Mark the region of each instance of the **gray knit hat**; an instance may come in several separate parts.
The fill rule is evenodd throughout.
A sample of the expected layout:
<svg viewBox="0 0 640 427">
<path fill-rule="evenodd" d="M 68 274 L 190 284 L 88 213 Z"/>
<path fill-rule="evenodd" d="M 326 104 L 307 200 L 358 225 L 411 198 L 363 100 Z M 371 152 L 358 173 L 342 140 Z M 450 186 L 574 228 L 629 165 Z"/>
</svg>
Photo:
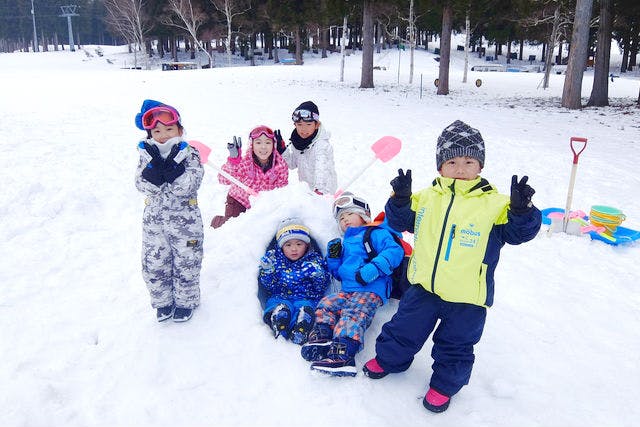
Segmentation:
<svg viewBox="0 0 640 427">
<path fill-rule="evenodd" d="M 295 218 L 286 218 L 279 223 L 276 235 L 277 244 L 281 248 L 288 240 L 297 239 L 309 244 L 310 242 L 310 232 L 309 228 L 305 226 L 299 218 L 293 217 Z"/>
<path fill-rule="evenodd" d="M 469 126 L 460 120 L 457 120 L 445 128 L 437 140 L 436 155 L 437 170 L 441 169 L 443 163 L 455 157 L 467 156 L 478 160 L 481 167 L 484 167 L 485 153 L 485 148 L 483 138 L 478 130 Z"/>
</svg>

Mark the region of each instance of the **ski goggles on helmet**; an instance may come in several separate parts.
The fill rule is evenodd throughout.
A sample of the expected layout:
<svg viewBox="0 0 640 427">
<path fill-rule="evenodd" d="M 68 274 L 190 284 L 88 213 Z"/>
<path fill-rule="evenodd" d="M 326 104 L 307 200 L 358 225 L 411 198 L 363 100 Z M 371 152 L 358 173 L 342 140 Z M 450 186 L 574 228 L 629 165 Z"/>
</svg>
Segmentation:
<svg viewBox="0 0 640 427">
<path fill-rule="evenodd" d="M 274 131 L 268 127 L 263 125 L 262 125 L 255 128 L 250 132 L 249 136 L 251 140 L 254 140 L 263 135 L 272 140 L 276 140 L 275 139 Z"/>
<path fill-rule="evenodd" d="M 180 117 L 178 113 L 174 108 L 167 106 L 159 106 L 150 109 L 143 114 L 142 119 L 142 125 L 145 130 L 149 130 L 156 127 L 157 123 L 161 123 L 166 126 L 170 126 L 180 122 Z"/>
<path fill-rule="evenodd" d="M 341 214 L 341 212 L 349 210 L 356 211 L 360 210 L 364 212 L 366 216 L 370 216 L 370 211 L 369 206 L 367 202 L 357 197 L 352 194 L 347 192 L 348 193 L 344 193 L 334 201 L 333 210 L 334 218 L 339 219 Z"/>
<path fill-rule="evenodd" d="M 295 122 L 301 122 L 299 121 L 308 122 L 319 121 L 319 114 L 305 109 L 301 109 L 299 110 L 295 110 L 292 115 L 292 121 Z"/>
</svg>

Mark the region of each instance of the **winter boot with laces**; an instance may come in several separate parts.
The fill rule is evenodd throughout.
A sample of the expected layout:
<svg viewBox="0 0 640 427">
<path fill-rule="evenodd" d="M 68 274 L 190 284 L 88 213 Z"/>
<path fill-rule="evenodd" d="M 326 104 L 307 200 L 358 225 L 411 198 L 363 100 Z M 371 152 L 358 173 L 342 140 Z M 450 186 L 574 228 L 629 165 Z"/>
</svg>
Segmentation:
<svg viewBox="0 0 640 427">
<path fill-rule="evenodd" d="M 316 370 L 334 376 L 355 376 L 357 372 L 355 365 L 355 357 L 360 345 L 358 341 L 348 338 L 341 337 L 334 340 L 325 359 L 311 363 L 311 369 Z"/>
<path fill-rule="evenodd" d="M 282 304 L 278 304 L 274 309 L 271 314 L 270 319 L 270 324 L 275 338 L 277 338 L 281 335 L 286 339 L 288 335 L 288 330 L 291 320 L 291 313 L 289 309 L 286 305 Z"/>
<path fill-rule="evenodd" d="M 314 322 L 314 317 L 315 315 L 311 307 L 305 306 L 298 311 L 298 315 L 295 323 L 292 329 L 290 338 L 292 342 L 299 345 L 303 345 L 308 340 L 308 336 L 313 326 Z"/>
<path fill-rule="evenodd" d="M 301 347 L 301 354 L 304 359 L 308 361 L 317 361 L 326 357 L 332 343 L 332 330 L 329 325 L 316 323 L 315 325 L 309 334 L 307 342 Z"/>
</svg>

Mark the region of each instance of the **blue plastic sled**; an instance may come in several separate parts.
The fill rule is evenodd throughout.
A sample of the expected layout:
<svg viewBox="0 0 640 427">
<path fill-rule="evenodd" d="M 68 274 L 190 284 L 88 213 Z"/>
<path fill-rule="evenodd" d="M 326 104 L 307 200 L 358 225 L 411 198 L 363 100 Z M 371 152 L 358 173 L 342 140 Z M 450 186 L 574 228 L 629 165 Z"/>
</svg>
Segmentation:
<svg viewBox="0 0 640 427">
<path fill-rule="evenodd" d="M 588 232 L 592 240 L 598 240 L 614 246 L 621 244 L 628 243 L 640 239 L 640 231 L 618 226 L 615 233 L 612 236 L 613 239 L 609 239 L 603 236 L 599 233 L 595 231 Z M 564 209 L 560 208 L 549 208 L 541 210 L 542 216 L 542 223 L 546 225 L 551 225 L 552 221 L 548 215 L 557 212 L 564 213 Z M 583 219 L 588 220 L 588 215 Z"/>
</svg>

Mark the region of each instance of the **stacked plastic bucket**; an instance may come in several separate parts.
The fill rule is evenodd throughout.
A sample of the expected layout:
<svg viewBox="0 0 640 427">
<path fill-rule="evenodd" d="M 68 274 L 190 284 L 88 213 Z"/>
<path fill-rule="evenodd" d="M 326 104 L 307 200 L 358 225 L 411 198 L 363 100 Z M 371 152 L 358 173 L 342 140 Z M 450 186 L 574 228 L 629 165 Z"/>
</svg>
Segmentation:
<svg viewBox="0 0 640 427">
<path fill-rule="evenodd" d="M 593 205 L 591 209 L 589 217 L 590 222 L 595 226 L 605 228 L 605 233 L 610 236 L 613 236 L 618 227 L 626 218 L 622 211 L 616 208 L 600 205 Z"/>
</svg>

